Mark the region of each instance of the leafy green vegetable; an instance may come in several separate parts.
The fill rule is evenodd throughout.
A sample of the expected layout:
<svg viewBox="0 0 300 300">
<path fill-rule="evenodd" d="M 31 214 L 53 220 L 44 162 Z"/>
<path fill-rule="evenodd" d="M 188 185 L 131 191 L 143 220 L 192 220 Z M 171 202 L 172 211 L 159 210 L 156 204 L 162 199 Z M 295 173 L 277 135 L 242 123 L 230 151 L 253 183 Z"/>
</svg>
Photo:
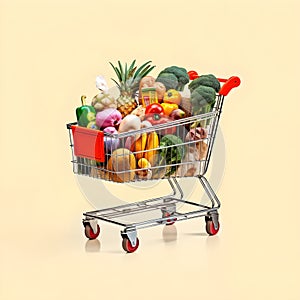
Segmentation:
<svg viewBox="0 0 300 300">
<path fill-rule="evenodd" d="M 172 75 L 176 76 L 178 82 L 174 88 L 175 89 L 179 91 L 183 91 L 184 87 L 189 81 L 189 76 L 186 69 L 181 67 L 176 66 L 172 66 L 164 69 L 158 76 L 159 78 L 160 76 L 160 74 L 165 73 L 174 74 Z"/>
<path fill-rule="evenodd" d="M 164 164 L 168 165 L 173 164 L 177 164 L 181 162 L 185 154 L 185 148 L 183 144 L 183 141 L 177 136 L 170 134 L 163 136 L 160 141 L 160 147 L 159 151 L 160 157 L 160 165 Z M 177 166 L 175 165 L 176 166 L 171 166 L 171 168 L 166 172 L 165 176 L 169 176 L 170 175 L 176 171 Z"/>
<path fill-rule="evenodd" d="M 219 92 L 221 85 L 220 87 L 220 83 L 216 77 L 212 74 L 207 74 L 209 75 L 202 75 L 191 82 L 188 87 L 192 93 L 197 87 L 201 86 L 205 86 L 213 88 L 216 91 L 214 92 Z"/>
<path fill-rule="evenodd" d="M 199 85 L 191 94 L 191 98 L 192 110 L 193 115 L 196 115 L 210 111 L 210 108 L 212 108 L 215 102 L 216 97 L 216 93 L 214 89 L 211 87 Z"/>
<path fill-rule="evenodd" d="M 156 80 L 156 82 L 160 82 L 163 83 L 166 88 L 166 90 L 172 89 L 176 89 L 176 88 L 178 84 L 178 80 L 176 76 L 174 74 L 165 72 L 161 72 L 158 76 Z"/>
</svg>

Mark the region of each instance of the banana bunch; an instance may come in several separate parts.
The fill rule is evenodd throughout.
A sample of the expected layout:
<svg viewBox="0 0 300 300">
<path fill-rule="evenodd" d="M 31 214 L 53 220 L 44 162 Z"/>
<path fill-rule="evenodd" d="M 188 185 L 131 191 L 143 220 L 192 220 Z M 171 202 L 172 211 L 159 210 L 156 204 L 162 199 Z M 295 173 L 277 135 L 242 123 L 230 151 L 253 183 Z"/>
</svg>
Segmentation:
<svg viewBox="0 0 300 300">
<path fill-rule="evenodd" d="M 138 167 L 141 169 L 136 172 L 140 179 L 151 179 L 152 175 L 151 167 L 155 165 L 157 158 L 158 153 L 157 149 L 159 146 L 159 139 L 157 133 L 155 131 L 148 133 L 142 133 L 140 137 L 136 141 L 131 144 L 130 150 L 135 156 L 138 163 Z"/>
</svg>

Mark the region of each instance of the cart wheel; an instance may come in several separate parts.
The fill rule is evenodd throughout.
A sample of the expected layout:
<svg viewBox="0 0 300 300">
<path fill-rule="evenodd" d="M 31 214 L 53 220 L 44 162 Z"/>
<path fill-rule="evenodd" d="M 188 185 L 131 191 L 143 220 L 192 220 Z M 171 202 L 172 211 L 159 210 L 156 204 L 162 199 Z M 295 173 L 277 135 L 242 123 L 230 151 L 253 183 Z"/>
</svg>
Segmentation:
<svg viewBox="0 0 300 300">
<path fill-rule="evenodd" d="M 211 218 L 205 218 L 206 224 L 206 231 L 209 235 L 213 236 L 211 235 L 216 235 L 218 233 L 220 226 L 219 222 L 217 223 L 217 227 L 216 229 Z"/>
<path fill-rule="evenodd" d="M 175 218 L 170 218 L 169 220 L 168 218 L 165 225 L 173 225 L 177 219 Z M 167 212 L 163 212 L 163 218 L 171 216 L 170 217 L 173 215 L 171 213 Z"/>
<path fill-rule="evenodd" d="M 100 232 L 100 227 L 97 223 L 97 230 L 95 234 L 94 232 L 89 224 L 85 224 L 84 227 L 85 225 L 85 234 L 87 238 L 91 240 L 95 239 L 99 236 Z"/>
<path fill-rule="evenodd" d="M 132 253 L 136 251 L 139 246 L 139 240 L 140 239 L 136 238 L 136 245 L 134 246 L 133 247 L 131 243 L 129 239 L 130 238 L 124 237 L 122 242 L 122 246 L 125 251 L 129 253 Z"/>
</svg>

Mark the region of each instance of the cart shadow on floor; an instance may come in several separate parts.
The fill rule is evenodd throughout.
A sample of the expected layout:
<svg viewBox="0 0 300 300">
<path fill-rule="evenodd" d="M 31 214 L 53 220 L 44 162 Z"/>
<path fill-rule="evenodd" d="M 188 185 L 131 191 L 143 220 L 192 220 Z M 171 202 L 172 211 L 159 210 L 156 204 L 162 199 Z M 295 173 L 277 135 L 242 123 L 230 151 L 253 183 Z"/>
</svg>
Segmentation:
<svg viewBox="0 0 300 300">
<path fill-rule="evenodd" d="M 172 225 L 168 225 L 164 226 L 163 231 L 162 229 L 162 234 L 163 240 L 166 244 L 167 243 L 173 242 L 177 240 L 177 229 L 175 225 L 173 223 Z"/>
<path fill-rule="evenodd" d="M 194 236 L 200 236 L 207 237 L 208 236 L 206 232 L 187 232 L 189 233 L 184 233 L 185 235 Z"/>
<path fill-rule="evenodd" d="M 85 244 L 85 252 L 88 253 L 102 253 L 119 254 L 124 254 L 124 251 L 120 250 L 104 250 L 106 251 L 101 250 L 101 242 L 98 240 L 100 239 L 95 239 L 91 240 L 87 240 Z"/>
<path fill-rule="evenodd" d="M 188 236 L 201 237 L 201 239 L 204 243 L 207 248 L 211 250 L 216 249 L 219 247 L 220 241 L 220 237 L 216 235 L 212 236 L 209 235 L 205 232 L 185 232 L 184 235 Z"/>
<path fill-rule="evenodd" d="M 101 248 L 101 243 L 98 239 L 94 239 L 92 240 L 87 240 L 85 244 L 85 251 L 91 253 L 100 252 Z"/>
</svg>

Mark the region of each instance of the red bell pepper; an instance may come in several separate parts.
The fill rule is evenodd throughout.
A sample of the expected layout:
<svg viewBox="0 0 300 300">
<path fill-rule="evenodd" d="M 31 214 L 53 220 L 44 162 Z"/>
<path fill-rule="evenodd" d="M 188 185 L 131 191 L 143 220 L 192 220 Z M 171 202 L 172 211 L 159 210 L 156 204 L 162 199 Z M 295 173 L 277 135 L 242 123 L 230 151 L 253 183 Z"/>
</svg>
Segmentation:
<svg viewBox="0 0 300 300">
<path fill-rule="evenodd" d="M 160 114 L 156 113 L 151 113 L 153 114 L 146 114 L 145 116 L 145 120 L 149 121 L 153 126 L 158 125 L 165 124 L 169 122 L 173 121 L 173 118 Z M 161 132 L 158 132 L 163 135 L 169 134 L 173 134 L 176 132 L 176 128 L 175 126 L 171 126 L 159 131 Z"/>
<path fill-rule="evenodd" d="M 158 103 L 153 103 L 149 105 L 146 108 L 145 113 L 146 115 L 151 114 L 155 114 L 164 115 L 164 109 L 162 105 Z"/>
</svg>

